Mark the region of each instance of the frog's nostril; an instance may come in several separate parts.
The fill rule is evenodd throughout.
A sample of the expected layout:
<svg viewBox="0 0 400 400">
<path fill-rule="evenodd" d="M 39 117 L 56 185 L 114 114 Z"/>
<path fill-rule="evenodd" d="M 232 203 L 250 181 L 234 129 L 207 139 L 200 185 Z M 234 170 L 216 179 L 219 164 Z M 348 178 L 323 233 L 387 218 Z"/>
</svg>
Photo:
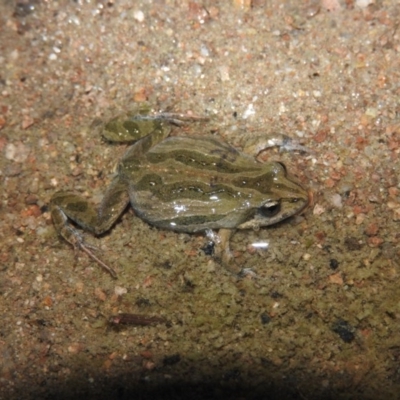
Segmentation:
<svg viewBox="0 0 400 400">
<path fill-rule="evenodd" d="M 286 175 L 287 172 L 287 169 L 285 164 L 281 162 L 277 162 L 283 169 Z"/>
</svg>

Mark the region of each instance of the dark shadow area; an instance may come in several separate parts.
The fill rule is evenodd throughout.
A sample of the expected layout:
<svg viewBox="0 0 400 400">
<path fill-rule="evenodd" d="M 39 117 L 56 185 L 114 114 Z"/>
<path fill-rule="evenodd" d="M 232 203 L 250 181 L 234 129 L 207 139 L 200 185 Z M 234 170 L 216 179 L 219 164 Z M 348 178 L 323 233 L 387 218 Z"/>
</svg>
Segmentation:
<svg viewBox="0 0 400 400">
<path fill-rule="evenodd" d="M 83 371 L 74 371 L 75 377 L 64 380 L 49 374 L 36 384 L 28 383 L 19 386 L 16 381 L 13 392 L 8 393 L 4 399 L 32 399 L 55 400 L 84 399 L 88 400 L 103 399 L 123 400 L 128 399 L 161 399 L 176 400 L 185 399 L 198 400 L 202 399 L 297 400 L 317 400 L 357 399 L 361 400 L 390 398 L 376 388 L 368 387 L 364 384 L 356 383 L 355 377 L 340 373 L 334 373 L 330 376 L 322 378 L 316 374 L 306 373 L 303 368 L 293 371 L 287 371 L 284 375 L 278 368 L 274 370 L 267 368 L 264 374 L 253 374 L 251 368 L 243 369 L 236 368 L 223 370 L 213 367 L 208 372 L 204 363 L 200 368 L 180 362 L 175 366 L 162 367 L 152 371 L 140 371 L 134 366 L 130 372 L 128 368 L 118 374 L 101 374 L 93 375 L 87 369 Z M 177 365 L 181 363 L 186 365 L 185 371 Z"/>
</svg>

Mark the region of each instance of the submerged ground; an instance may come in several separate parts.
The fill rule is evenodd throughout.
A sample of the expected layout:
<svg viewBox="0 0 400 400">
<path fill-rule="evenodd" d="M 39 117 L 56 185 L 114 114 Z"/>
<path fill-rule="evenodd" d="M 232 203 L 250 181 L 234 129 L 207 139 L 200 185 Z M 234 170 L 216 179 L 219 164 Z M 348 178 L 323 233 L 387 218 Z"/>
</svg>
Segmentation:
<svg viewBox="0 0 400 400">
<path fill-rule="evenodd" d="M 168 1 L 34 1 L 3 1 L 0 5 L 0 172 L 1 183 L 0 278 L 0 398 L 165 398 L 184 398 L 375 399 L 395 399 L 400 391 L 400 294 L 399 290 L 400 150 L 400 34 L 398 27 L 400 8 L 397 1 Z M 313 194 L 313 203 L 302 215 L 270 228 L 235 234 L 232 244 L 237 262 L 256 271 L 257 277 L 235 278 L 202 251 L 207 241 L 202 235 L 179 234 L 150 227 L 128 210 L 109 234 L 88 240 L 102 249 L 97 254 L 119 272 L 115 281 L 83 253 L 77 253 L 56 235 L 47 206 L 54 191 L 70 188 L 98 202 L 125 147 L 107 144 L 90 125 L 96 117 L 104 119 L 145 100 L 156 109 L 210 116 L 210 121 L 176 130 L 175 134 L 217 135 L 240 149 L 251 136 L 278 132 L 297 138 L 313 151 L 306 154 L 265 151 L 259 160 L 280 159 Z M 121 312 L 161 317 L 167 321 L 147 326 L 109 326 L 108 318 Z M 270 243 L 267 250 L 258 250 L 251 244 L 262 241 Z"/>
</svg>

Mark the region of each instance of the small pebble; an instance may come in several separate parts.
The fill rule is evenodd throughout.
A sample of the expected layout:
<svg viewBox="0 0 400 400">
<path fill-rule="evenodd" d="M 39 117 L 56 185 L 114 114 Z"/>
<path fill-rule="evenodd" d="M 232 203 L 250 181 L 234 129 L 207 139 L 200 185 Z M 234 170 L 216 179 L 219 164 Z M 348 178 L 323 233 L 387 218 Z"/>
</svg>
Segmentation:
<svg viewBox="0 0 400 400">
<path fill-rule="evenodd" d="M 120 296 L 127 293 L 127 289 L 120 286 L 115 286 L 114 291 L 115 295 Z"/>
<path fill-rule="evenodd" d="M 14 161 L 18 163 L 22 163 L 26 161 L 31 150 L 30 147 L 27 146 L 20 142 L 16 142 L 18 143 L 8 143 L 5 148 L 5 155 L 6 159 Z"/>
<path fill-rule="evenodd" d="M 144 13 L 140 10 L 136 10 L 135 12 L 134 10 L 133 17 L 134 19 L 139 22 L 143 22 L 145 18 Z"/>
</svg>

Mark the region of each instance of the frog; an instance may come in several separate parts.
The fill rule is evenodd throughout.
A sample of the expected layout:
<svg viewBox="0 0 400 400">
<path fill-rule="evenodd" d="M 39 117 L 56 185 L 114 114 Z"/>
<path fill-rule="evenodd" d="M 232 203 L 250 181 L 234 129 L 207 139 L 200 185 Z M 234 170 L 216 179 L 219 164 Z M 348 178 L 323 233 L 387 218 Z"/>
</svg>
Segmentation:
<svg viewBox="0 0 400 400">
<path fill-rule="evenodd" d="M 187 114 L 161 112 L 153 113 L 148 105 L 142 105 L 126 113 L 119 114 L 104 124 L 95 123 L 106 141 L 129 144 L 117 166 L 116 173 L 108 187 L 98 207 L 82 196 L 73 192 L 61 190 L 54 193 L 50 201 L 50 210 L 53 223 L 58 234 L 75 248 L 83 251 L 110 273 L 112 277 L 117 278 L 116 271 L 93 253 L 95 247 L 86 243 L 81 230 L 90 232 L 96 236 L 106 233 L 114 226 L 128 206 L 132 207 L 137 217 L 160 229 L 190 233 L 219 231 L 215 255 L 228 269 L 238 275 L 245 270 L 233 260 L 229 245 L 232 234 L 237 230 L 251 229 L 255 230 L 278 223 L 302 212 L 309 204 L 309 194 L 302 184 L 289 173 L 282 162 L 260 162 L 255 157 L 238 150 L 214 135 L 182 136 L 171 136 L 171 130 L 190 122 L 208 119 Z M 305 150 L 302 146 L 283 134 L 279 140 L 263 139 L 248 146 L 258 153 L 265 148 L 278 145 L 293 149 Z"/>
</svg>

